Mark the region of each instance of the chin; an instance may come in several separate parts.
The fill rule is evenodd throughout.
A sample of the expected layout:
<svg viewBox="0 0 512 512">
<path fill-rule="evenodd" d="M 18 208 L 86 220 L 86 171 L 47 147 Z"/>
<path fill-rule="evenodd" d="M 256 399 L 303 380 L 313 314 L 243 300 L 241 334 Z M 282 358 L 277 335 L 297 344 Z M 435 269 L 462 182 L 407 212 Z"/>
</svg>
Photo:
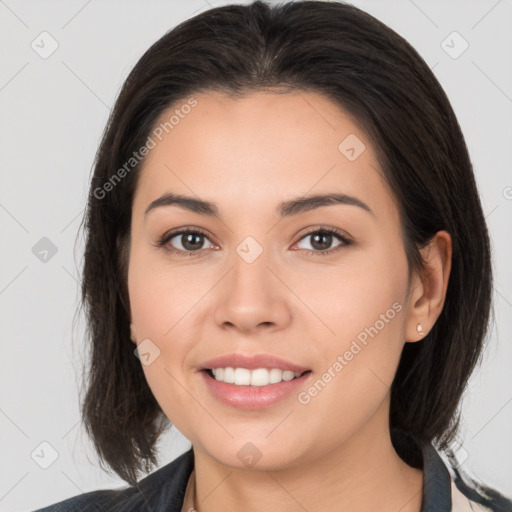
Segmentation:
<svg viewBox="0 0 512 512">
<path fill-rule="evenodd" d="M 291 468 L 300 465 L 303 461 L 303 455 L 304 446 L 302 445 L 300 453 L 292 446 L 275 439 L 273 443 L 263 435 L 260 439 L 248 440 L 247 437 L 242 440 L 231 439 L 224 446 L 218 445 L 206 450 L 209 455 L 220 463 L 231 468 L 239 470 L 258 471 L 274 471 Z"/>
</svg>

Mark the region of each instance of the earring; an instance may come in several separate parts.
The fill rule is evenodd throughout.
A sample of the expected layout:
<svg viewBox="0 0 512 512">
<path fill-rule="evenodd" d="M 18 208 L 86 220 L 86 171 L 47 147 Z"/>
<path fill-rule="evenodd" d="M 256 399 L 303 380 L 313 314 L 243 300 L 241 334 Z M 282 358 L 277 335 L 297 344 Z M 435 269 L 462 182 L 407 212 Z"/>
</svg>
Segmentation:
<svg viewBox="0 0 512 512">
<path fill-rule="evenodd" d="M 419 335 L 424 335 L 423 328 L 424 327 L 420 324 L 418 324 L 417 327 L 417 331 Z"/>
<path fill-rule="evenodd" d="M 135 342 L 136 341 L 134 336 L 133 333 L 133 324 L 130 324 L 130 339 Z"/>
</svg>

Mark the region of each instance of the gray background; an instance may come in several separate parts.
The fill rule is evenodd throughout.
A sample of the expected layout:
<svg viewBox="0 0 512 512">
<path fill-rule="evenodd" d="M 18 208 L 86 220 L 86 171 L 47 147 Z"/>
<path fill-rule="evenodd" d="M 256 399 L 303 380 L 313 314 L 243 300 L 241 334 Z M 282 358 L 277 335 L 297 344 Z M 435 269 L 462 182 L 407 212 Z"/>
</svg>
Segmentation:
<svg viewBox="0 0 512 512">
<path fill-rule="evenodd" d="M 125 485 L 123 481 L 100 470 L 92 446 L 80 426 L 77 372 L 81 367 L 83 320 L 72 321 L 78 298 L 83 245 L 81 238 L 74 245 L 85 202 L 92 161 L 111 106 L 125 77 L 144 51 L 168 30 L 193 14 L 228 2 L 180 1 L 0 1 L 0 40 L 1 168 L 0 207 L 2 245 L 0 268 L 0 296 L 2 340 L 0 403 L 1 460 L 0 511 L 29 511 L 86 491 Z M 481 368 L 474 374 L 464 400 L 460 456 L 467 472 L 512 496 L 512 320 L 512 243 L 512 174 L 510 169 L 512 138 L 512 4 L 511 0 L 451 1 L 404 0 L 398 1 L 353 1 L 405 37 L 421 54 L 437 76 L 449 96 L 467 140 L 493 242 L 496 281 L 494 292 L 496 320 Z M 188 441 L 174 429 L 160 442 L 162 466 L 190 447 Z M 52 38 L 59 46 L 50 56 L 40 54 L 51 50 Z M 52 36 L 39 36 L 44 30 Z"/>
</svg>

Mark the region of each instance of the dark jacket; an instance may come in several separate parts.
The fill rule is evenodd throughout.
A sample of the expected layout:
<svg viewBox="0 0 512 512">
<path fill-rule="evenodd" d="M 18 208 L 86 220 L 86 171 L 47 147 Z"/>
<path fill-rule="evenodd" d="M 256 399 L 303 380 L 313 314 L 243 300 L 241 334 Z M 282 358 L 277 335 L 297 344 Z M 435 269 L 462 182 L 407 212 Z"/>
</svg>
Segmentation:
<svg viewBox="0 0 512 512">
<path fill-rule="evenodd" d="M 171 462 L 147 476 L 139 482 L 137 487 L 128 487 L 112 490 L 96 490 L 69 498 L 33 512 L 181 512 L 189 477 L 194 467 L 193 449 L 191 448 Z M 512 503 L 498 494 L 497 500 L 485 499 L 479 496 L 459 478 L 453 479 L 443 461 L 432 444 L 426 444 L 421 447 L 421 454 L 424 477 L 423 502 L 421 512 L 470 512 L 481 511 L 512 512 Z"/>
</svg>

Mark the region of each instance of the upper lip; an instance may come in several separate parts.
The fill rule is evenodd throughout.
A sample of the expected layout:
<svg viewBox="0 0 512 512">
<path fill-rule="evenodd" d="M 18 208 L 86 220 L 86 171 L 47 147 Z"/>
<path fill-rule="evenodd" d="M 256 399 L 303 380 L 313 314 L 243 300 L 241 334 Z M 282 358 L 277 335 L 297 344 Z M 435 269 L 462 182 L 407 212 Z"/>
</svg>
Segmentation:
<svg viewBox="0 0 512 512">
<path fill-rule="evenodd" d="M 239 353 L 233 353 L 214 358 L 201 364 L 200 370 L 229 367 L 238 368 L 245 368 L 251 370 L 261 368 L 277 368 L 290 371 L 303 373 L 309 369 L 269 354 L 263 354 L 247 355 Z"/>
</svg>

